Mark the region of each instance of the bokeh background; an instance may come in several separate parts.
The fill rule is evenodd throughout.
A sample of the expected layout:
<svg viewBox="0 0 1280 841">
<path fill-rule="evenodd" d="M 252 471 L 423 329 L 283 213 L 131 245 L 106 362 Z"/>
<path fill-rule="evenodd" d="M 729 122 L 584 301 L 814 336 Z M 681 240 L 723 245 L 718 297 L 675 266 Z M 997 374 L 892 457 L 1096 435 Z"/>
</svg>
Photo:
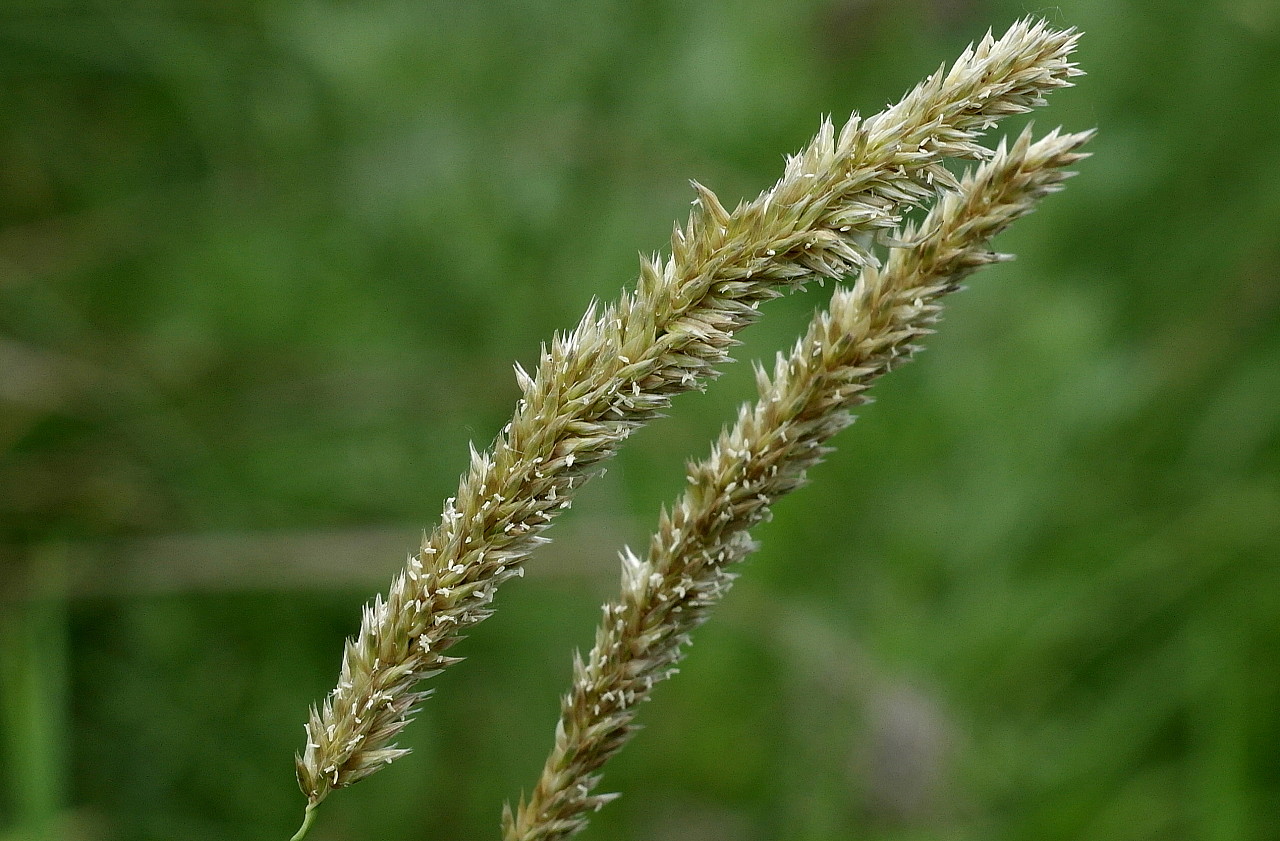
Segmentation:
<svg viewBox="0 0 1280 841">
<path fill-rule="evenodd" d="M 731 204 L 768 186 L 826 113 L 874 112 L 976 38 L 1029 12 L 1085 30 L 1080 86 L 1055 95 L 1037 125 L 1102 130 L 1079 177 L 998 243 L 1021 259 L 974 278 L 922 358 L 877 385 L 878 402 L 836 441 L 839 450 L 758 534 L 764 545 L 673 681 L 641 713 L 647 729 L 608 771 L 605 786 L 625 795 L 597 816 L 584 838 L 657 841 L 1278 839 L 1280 825 L 1280 5 L 1271 0 L 1069 0 L 1047 7 L 975 0 L 438 2 L 419 0 L 4 0 L 0 23 L 0 840 L 287 839 L 302 814 L 291 766 L 308 705 L 328 692 L 363 602 L 385 587 L 465 468 L 467 440 L 487 443 L 518 397 L 510 365 L 634 278 L 636 252 L 662 249 L 698 178 Z M 589 647 L 599 602 L 615 591 L 620 544 L 643 545 L 661 503 L 681 490 L 682 468 L 751 392 L 746 362 L 633 438 L 475 634 L 403 740 L 415 755 L 324 803 L 314 840 L 496 838 L 500 804 L 532 785 L 549 742 L 573 647 Z M 794 338 L 824 294 L 817 289 L 771 304 L 737 356 L 767 358 Z"/>
</svg>

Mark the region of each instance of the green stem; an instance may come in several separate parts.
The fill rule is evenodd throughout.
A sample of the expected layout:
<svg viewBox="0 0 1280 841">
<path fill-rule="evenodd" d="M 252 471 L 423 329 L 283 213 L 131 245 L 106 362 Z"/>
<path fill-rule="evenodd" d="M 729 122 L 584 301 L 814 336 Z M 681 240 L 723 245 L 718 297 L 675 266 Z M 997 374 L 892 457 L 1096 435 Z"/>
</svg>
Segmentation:
<svg viewBox="0 0 1280 841">
<path fill-rule="evenodd" d="M 0 784 L 0 801 L 9 800 L 14 809 L 16 836 L 38 841 L 50 841 L 60 835 L 54 830 L 64 804 L 67 689 L 66 608 L 62 592 L 63 557 L 57 545 L 38 549 L 27 561 L 25 592 L 16 593 L 16 601 L 0 604 L 0 764 L 6 771 Z M 8 839 L 7 826 L 0 826 L 0 835 Z"/>
<path fill-rule="evenodd" d="M 310 802 L 307 806 L 304 815 L 304 819 L 302 824 L 298 831 L 293 835 L 290 841 L 302 841 L 314 819 L 316 803 Z"/>
</svg>

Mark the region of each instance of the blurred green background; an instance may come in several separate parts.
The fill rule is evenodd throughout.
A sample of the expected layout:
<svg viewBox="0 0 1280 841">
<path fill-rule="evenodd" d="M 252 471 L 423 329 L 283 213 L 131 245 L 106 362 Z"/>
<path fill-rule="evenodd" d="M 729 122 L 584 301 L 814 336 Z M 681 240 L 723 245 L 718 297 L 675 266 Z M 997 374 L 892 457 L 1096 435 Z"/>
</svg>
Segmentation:
<svg viewBox="0 0 1280 841">
<path fill-rule="evenodd" d="M 764 546 L 674 679 L 641 714 L 647 729 L 607 772 L 605 788 L 625 792 L 582 837 L 653 841 L 1278 839 L 1280 829 L 1280 5 L 1271 0 L 1071 0 L 1045 8 L 975 0 L 435 2 L 431 0 L 4 0 L 0 27 L 0 840 L 287 839 L 302 814 L 291 766 L 308 706 L 329 690 L 363 602 L 385 587 L 466 467 L 466 441 L 488 442 L 518 397 L 510 363 L 536 361 L 538 342 L 574 324 L 593 295 L 610 301 L 688 208 L 690 177 L 708 184 L 730 205 L 769 186 L 824 113 L 874 112 L 984 32 L 1032 11 L 1084 30 L 1080 86 L 1055 95 L 1037 125 L 1101 129 L 1079 177 L 998 243 L 1021 259 L 975 277 L 922 358 L 875 387 L 879 401 L 836 441 L 839 450 L 758 534 Z M 599 602 L 615 590 L 620 543 L 641 544 L 694 457 L 751 389 L 745 362 L 630 441 L 472 637 L 403 741 L 416 754 L 324 803 L 314 840 L 496 838 L 500 803 L 532 785 L 549 742 L 573 647 L 589 647 Z M 823 298 L 817 289 L 771 304 L 737 357 L 764 358 L 790 342 Z"/>
</svg>

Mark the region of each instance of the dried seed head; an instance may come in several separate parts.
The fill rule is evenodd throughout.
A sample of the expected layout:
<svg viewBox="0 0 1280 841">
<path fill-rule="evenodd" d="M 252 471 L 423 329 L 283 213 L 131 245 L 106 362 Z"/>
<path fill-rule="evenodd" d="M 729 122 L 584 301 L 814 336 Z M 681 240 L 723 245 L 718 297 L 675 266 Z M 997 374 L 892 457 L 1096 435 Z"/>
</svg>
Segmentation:
<svg viewBox="0 0 1280 841">
<path fill-rule="evenodd" d="M 470 627 L 491 614 L 487 606 L 497 585 L 517 575 L 554 517 L 636 428 L 657 415 L 675 395 L 700 386 L 726 361 L 738 331 L 756 319 L 758 304 L 813 279 L 836 278 L 875 265 L 870 235 L 893 228 L 902 206 L 922 204 L 955 182 L 941 163 L 948 157 L 982 158 L 981 133 L 1003 115 L 1025 111 L 1079 72 L 1068 60 L 1076 35 L 1024 20 L 998 40 L 989 37 L 967 51 L 949 72 L 937 72 L 887 111 L 864 121 L 855 116 L 838 133 L 828 120 L 808 147 L 789 160 L 782 179 L 763 195 L 729 213 L 707 189 L 695 185 L 698 199 L 687 223 L 673 232 L 670 259 L 643 262 L 637 287 L 608 308 L 592 304 L 574 332 L 554 338 L 533 374 L 516 369 L 521 396 L 512 419 L 485 453 L 473 452 L 469 471 L 404 573 L 365 611 L 358 635 L 347 643 L 337 688 L 310 716 L 307 742 L 296 763 L 300 786 L 312 805 L 404 754 L 393 742 L 425 695 L 418 682 L 457 661 L 443 653 Z"/>
<path fill-rule="evenodd" d="M 755 550 L 748 529 L 767 517 L 772 503 L 804 482 L 805 472 L 827 452 L 824 443 L 853 420 L 849 410 L 868 401 L 863 392 L 877 378 L 911 356 L 915 340 L 937 319 L 941 297 L 957 289 L 961 279 L 989 262 L 986 241 L 1030 210 L 1069 175 L 1061 170 L 1080 159 L 1077 149 L 1093 134 L 1060 135 L 1055 131 L 1036 143 L 1026 132 L 1009 148 L 1002 142 L 990 160 L 958 185 L 958 191 L 939 200 L 918 231 L 902 230 L 899 237 L 916 245 L 894 251 L 883 270 L 868 266 L 853 287 L 836 290 L 828 311 L 818 314 L 788 356 L 779 355 L 772 376 L 757 368 L 759 401 L 741 410 L 736 425 L 722 433 L 708 458 L 689 467 L 689 489 L 661 520 L 644 561 L 626 551 L 620 599 L 605 605 L 594 647 L 585 660 L 575 656 L 573 689 L 563 698 L 554 747 L 529 800 L 504 811 L 504 841 L 550 841 L 567 838 L 586 826 L 588 814 L 604 803 L 594 792 L 601 768 L 631 737 L 638 705 L 649 697 L 654 684 L 673 674 L 693 631 L 733 583 L 728 567 Z"/>
</svg>

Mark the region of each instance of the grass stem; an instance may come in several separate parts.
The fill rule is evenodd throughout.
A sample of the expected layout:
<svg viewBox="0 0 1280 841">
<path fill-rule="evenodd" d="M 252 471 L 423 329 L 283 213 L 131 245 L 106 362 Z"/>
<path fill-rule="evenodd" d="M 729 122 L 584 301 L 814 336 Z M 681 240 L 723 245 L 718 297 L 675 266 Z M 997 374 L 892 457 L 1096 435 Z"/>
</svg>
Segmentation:
<svg viewBox="0 0 1280 841">
<path fill-rule="evenodd" d="M 304 813 L 304 819 L 300 827 L 295 834 L 291 837 L 290 841 L 301 841 L 306 835 L 314 820 L 316 803 L 308 803 Z"/>
</svg>

